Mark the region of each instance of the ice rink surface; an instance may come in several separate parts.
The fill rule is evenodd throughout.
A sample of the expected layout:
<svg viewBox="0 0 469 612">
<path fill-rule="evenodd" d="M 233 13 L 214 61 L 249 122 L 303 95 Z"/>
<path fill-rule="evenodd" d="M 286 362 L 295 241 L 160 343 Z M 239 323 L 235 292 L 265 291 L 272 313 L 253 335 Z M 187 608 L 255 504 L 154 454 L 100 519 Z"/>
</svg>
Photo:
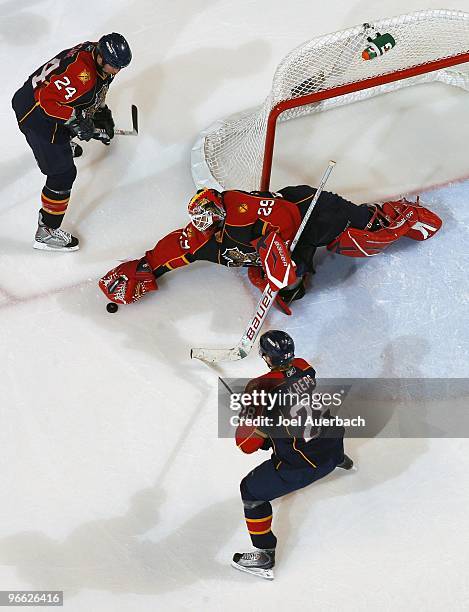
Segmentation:
<svg viewBox="0 0 469 612">
<path fill-rule="evenodd" d="M 464 439 L 365 439 L 348 441 L 347 448 L 359 471 L 334 475 L 274 505 L 274 529 L 279 539 L 276 579 L 272 584 L 230 569 L 232 552 L 250 549 L 238 493 L 240 478 L 267 456 L 242 456 L 231 440 L 217 440 L 216 372 L 189 359 L 190 346 L 231 346 L 238 340 L 258 298 L 244 272 L 199 264 L 163 278 L 159 292 L 110 316 L 96 280 L 120 260 L 139 257 L 165 233 L 186 224 L 186 204 L 194 190 L 189 163 L 191 146 L 198 133 L 217 119 L 259 104 L 267 94 L 275 66 L 288 51 L 313 36 L 413 10 L 444 7 L 434 0 L 334 1 L 317 5 L 309 0 L 282 3 L 277 0 L 121 1 L 81 2 L 3 0 L 0 4 L 0 44 L 4 77 L 1 90 L 0 219 L 1 411 L 0 434 L 0 589 L 64 589 L 66 612 L 321 610 L 468 610 L 468 442 Z M 308 133 L 301 120 L 281 127 L 272 186 L 316 182 L 330 157 L 338 162 L 328 186 L 358 203 L 413 192 L 444 220 L 442 231 L 427 244 L 403 240 L 378 257 L 363 262 L 321 252 L 308 296 L 295 304 L 292 318 L 273 311 L 268 326 L 287 330 L 296 340 L 298 354 L 312 361 L 320 377 L 469 377 L 468 275 L 469 193 L 467 147 L 469 139 L 468 94 L 435 83 L 315 116 Z M 123 32 L 132 46 L 134 61 L 118 75 L 107 100 L 120 127 L 128 127 L 131 102 L 139 105 L 141 132 L 138 138 L 116 137 L 109 149 L 94 141 L 85 146 L 64 227 L 81 237 L 81 251 L 71 254 L 44 253 L 31 249 L 43 179 L 15 123 L 9 100 L 28 75 L 56 52 L 112 30 Z M 265 371 L 255 353 L 241 362 L 220 367 L 221 375 L 253 377 Z M 468 10 L 465 0 L 452 0 L 450 8 Z"/>
</svg>

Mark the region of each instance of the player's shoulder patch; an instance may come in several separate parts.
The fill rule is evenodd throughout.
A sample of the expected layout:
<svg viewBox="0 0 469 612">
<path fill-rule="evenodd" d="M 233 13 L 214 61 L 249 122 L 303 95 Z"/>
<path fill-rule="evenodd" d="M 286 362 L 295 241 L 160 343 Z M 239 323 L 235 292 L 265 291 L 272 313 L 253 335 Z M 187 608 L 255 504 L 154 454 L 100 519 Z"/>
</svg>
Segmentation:
<svg viewBox="0 0 469 612">
<path fill-rule="evenodd" d="M 90 81 L 92 77 L 90 72 L 89 69 L 85 68 L 85 69 L 78 73 L 77 78 L 84 84 L 85 84 Z"/>
<path fill-rule="evenodd" d="M 258 203 L 252 197 L 239 193 L 229 198 L 224 198 L 224 205 L 226 212 L 225 224 L 228 226 L 237 227 L 251 225 L 257 218 Z"/>
<path fill-rule="evenodd" d="M 96 77 L 97 73 L 95 68 L 93 55 L 81 48 L 74 59 L 68 67 L 68 74 L 70 74 L 81 82 L 85 89 L 91 87 L 96 81 Z"/>
</svg>

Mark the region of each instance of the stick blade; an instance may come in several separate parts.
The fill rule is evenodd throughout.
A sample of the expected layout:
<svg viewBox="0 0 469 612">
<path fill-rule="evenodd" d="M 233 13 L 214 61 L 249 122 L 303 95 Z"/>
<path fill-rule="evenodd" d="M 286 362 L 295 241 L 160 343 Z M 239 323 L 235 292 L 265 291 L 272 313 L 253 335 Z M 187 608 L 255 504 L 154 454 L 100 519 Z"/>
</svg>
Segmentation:
<svg viewBox="0 0 469 612">
<path fill-rule="evenodd" d="M 218 349 L 196 348 L 191 348 L 191 359 L 198 359 L 207 363 L 215 363 L 227 361 L 235 361 L 240 360 L 246 357 L 248 353 L 238 346 L 228 349 Z"/>
<path fill-rule="evenodd" d="M 138 109 L 136 105 L 132 104 L 131 108 L 132 120 L 132 124 L 133 132 L 138 135 Z"/>
</svg>

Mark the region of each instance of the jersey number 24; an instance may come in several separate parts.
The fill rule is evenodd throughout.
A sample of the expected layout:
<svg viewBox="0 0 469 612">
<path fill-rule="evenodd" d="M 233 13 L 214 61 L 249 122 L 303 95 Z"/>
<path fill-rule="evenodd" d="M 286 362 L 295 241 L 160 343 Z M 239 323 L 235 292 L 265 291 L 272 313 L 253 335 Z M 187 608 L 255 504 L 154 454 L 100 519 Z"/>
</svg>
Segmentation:
<svg viewBox="0 0 469 612">
<path fill-rule="evenodd" d="M 32 85 L 33 89 L 34 89 L 45 81 L 48 75 L 52 72 L 59 66 L 60 62 L 59 58 L 54 58 L 45 64 L 42 69 L 41 72 L 32 79 Z M 65 93 L 66 91 L 65 99 L 68 100 L 76 93 L 76 89 L 70 86 L 70 80 L 67 76 L 63 76 L 62 80 L 58 80 L 54 82 L 54 83 L 58 90 L 62 90 L 62 87 L 65 87 Z"/>
</svg>

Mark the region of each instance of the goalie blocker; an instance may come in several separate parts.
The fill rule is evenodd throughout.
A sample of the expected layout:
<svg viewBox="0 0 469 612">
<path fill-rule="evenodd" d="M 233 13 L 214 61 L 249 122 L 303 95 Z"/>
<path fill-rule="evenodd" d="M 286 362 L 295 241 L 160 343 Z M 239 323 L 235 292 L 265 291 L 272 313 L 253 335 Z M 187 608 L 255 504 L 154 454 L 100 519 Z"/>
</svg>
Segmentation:
<svg viewBox="0 0 469 612">
<path fill-rule="evenodd" d="M 232 190 L 221 193 L 211 189 L 200 190 L 189 202 L 190 223 L 184 228 L 178 229 L 163 237 L 144 257 L 121 264 L 102 277 L 98 284 L 109 300 L 117 304 L 128 304 L 139 300 L 144 294 L 158 289 L 157 280 L 164 274 L 197 261 L 208 261 L 230 267 L 248 267 L 250 281 L 263 292 L 268 284 L 273 293 L 280 291 L 275 302 L 289 315 L 288 295 L 302 296 L 305 292 L 302 280 L 307 273 L 313 271 L 313 256 L 317 246 L 325 246 L 333 252 L 352 257 L 367 257 L 375 255 L 403 236 L 416 240 L 426 240 L 438 231 L 442 223 L 436 215 L 419 204 L 404 200 L 358 206 L 331 192 L 323 191 L 302 233 L 301 238 L 291 254 L 289 248 L 316 191 L 312 186 L 300 185 L 282 188 L 278 193 L 266 192 L 248 192 Z"/>
</svg>

